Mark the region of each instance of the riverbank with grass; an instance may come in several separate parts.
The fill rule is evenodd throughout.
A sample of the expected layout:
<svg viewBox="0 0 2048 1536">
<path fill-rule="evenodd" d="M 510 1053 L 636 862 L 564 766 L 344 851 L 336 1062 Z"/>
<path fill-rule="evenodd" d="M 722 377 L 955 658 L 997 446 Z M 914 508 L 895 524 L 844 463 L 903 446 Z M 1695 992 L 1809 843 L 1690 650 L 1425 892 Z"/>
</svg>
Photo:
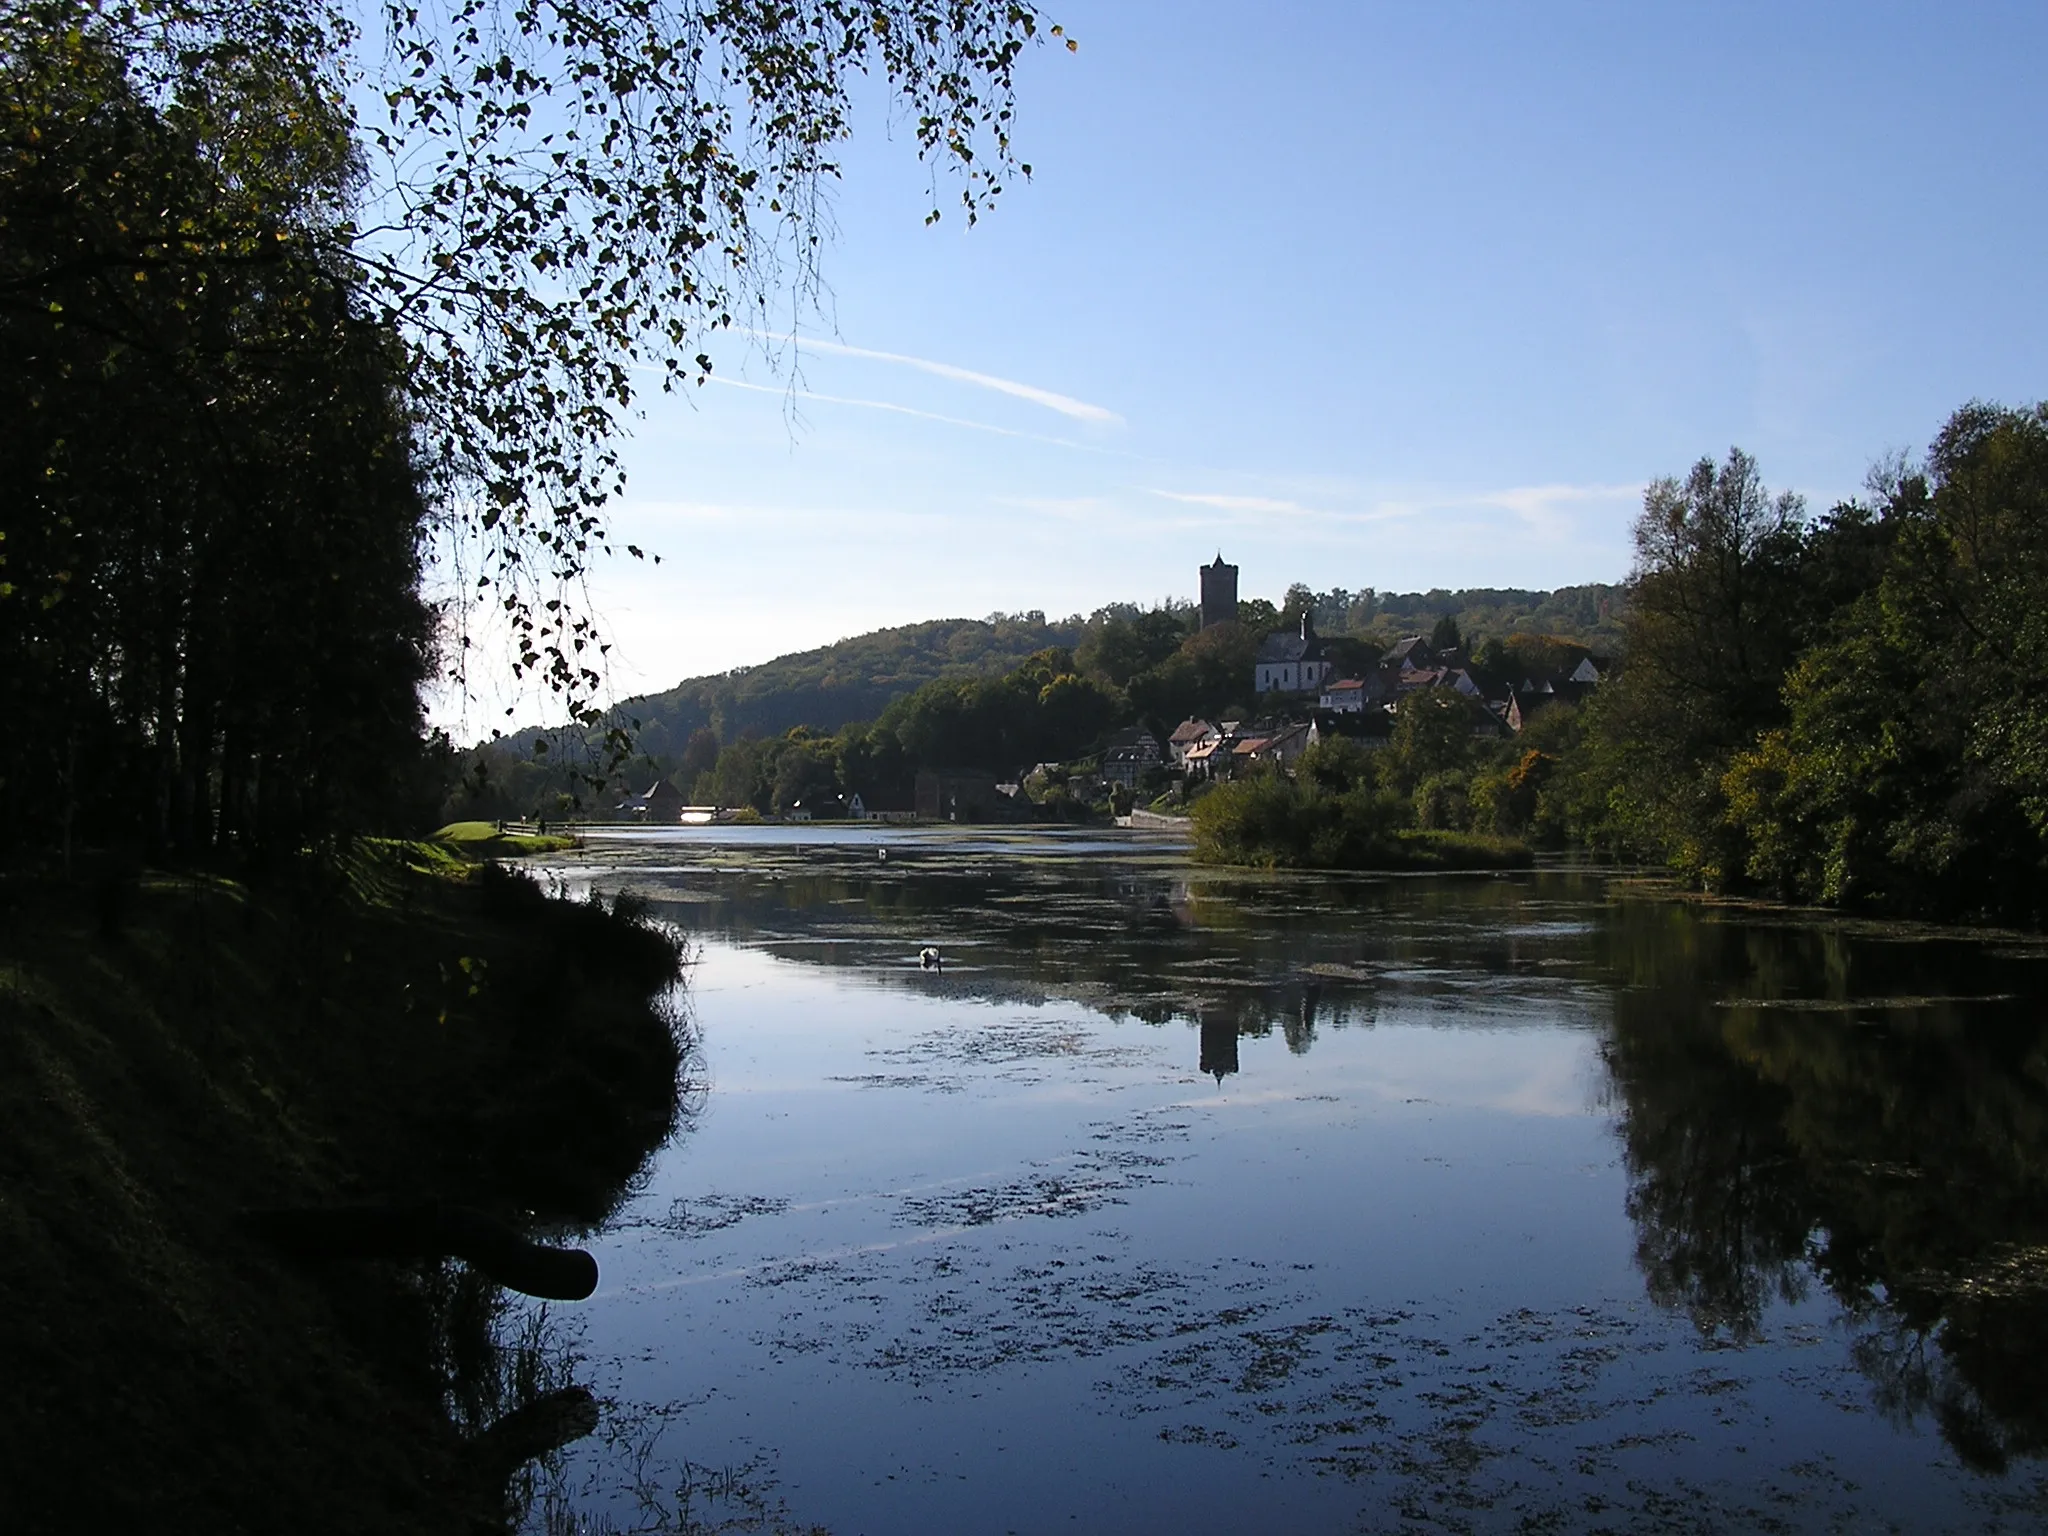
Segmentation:
<svg viewBox="0 0 2048 1536">
<path fill-rule="evenodd" d="M 0 1439 L 15 1470 L 0 1485 L 0 1526 L 10 1530 L 483 1532 L 506 1527 L 505 1469 L 473 1437 L 534 1391 L 531 1368 L 512 1370 L 491 1343 L 500 1293 L 456 1262 L 302 1262 L 285 1258 L 248 1230 L 250 1211 L 437 1202 L 473 1207 L 530 1235 L 567 1241 L 605 1216 L 644 1161 L 674 1130 L 690 1037 L 667 1000 L 682 957 L 675 939 L 642 921 L 631 899 L 570 904 L 497 866 L 462 862 L 443 843 L 362 843 L 338 860 L 302 859 L 257 879 L 81 867 L 76 878 L 0 876 L 0 1359 L 11 1389 L 0 1397 Z"/>
<path fill-rule="evenodd" d="M 1199 862 L 1250 867 L 1398 872 L 1490 871 L 1530 867 L 1534 861 L 1532 849 L 1517 840 L 1468 833 L 1401 826 L 1402 802 L 1367 788 L 1332 793 L 1273 775 L 1220 784 L 1193 803 L 1194 856 Z"/>
<path fill-rule="evenodd" d="M 491 821 L 465 821 L 448 824 L 433 834 L 432 842 L 451 849 L 468 859 L 478 860 L 567 851 L 578 846 L 578 838 L 568 834 L 524 831 Z"/>
</svg>

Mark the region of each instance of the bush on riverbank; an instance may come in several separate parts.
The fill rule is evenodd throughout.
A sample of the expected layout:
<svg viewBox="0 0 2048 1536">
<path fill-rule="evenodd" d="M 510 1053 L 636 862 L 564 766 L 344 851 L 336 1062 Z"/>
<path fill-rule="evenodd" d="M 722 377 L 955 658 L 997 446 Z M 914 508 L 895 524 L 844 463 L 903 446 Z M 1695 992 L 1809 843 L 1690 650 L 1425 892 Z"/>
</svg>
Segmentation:
<svg viewBox="0 0 2048 1536">
<path fill-rule="evenodd" d="M 478 1477 L 443 1395 L 486 1413 L 510 1403 L 450 1376 L 464 1352 L 445 1303 L 478 1290 L 449 1266 L 292 1265 L 242 1231 L 246 1208 L 440 1200 L 467 1203 L 519 1223 L 572 1228 L 599 1220 L 675 1121 L 686 1037 L 661 1003 L 680 960 L 674 940 L 638 921 L 631 905 L 551 901 L 529 881 L 489 866 L 457 881 L 419 872 L 436 857 L 425 845 L 359 844 L 342 860 L 300 864 L 261 883 L 105 868 L 80 881 L 0 879 L 0 1337 L 12 1389 L 0 1402 L 0 1436 L 16 1468 L 2 1507 L 13 1529 L 405 1531 L 487 1530 L 504 1519 L 503 1490 Z"/>
<path fill-rule="evenodd" d="M 1192 806 L 1195 857 L 1202 862 L 1269 867 L 1402 871 L 1503 869 L 1528 866 L 1533 858 L 1527 846 L 1509 839 L 1438 830 L 1418 830 L 1401 826 L 1407 808 L 1399 798 L 1364 785 L 1334 793 L 1310 784 L 1264 775 L 1217 786 Z"/>
</svg>

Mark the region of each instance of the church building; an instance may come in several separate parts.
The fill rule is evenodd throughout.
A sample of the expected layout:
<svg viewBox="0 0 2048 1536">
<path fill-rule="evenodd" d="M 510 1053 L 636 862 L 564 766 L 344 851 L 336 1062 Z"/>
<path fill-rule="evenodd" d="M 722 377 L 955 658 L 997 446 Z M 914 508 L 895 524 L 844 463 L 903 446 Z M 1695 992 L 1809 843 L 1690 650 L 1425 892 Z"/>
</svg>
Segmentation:
<svg viewBox="0 0 2048 1536">
<path fill-rule="evenodd" d="M 1255 666 L 1255 693 L 1319 691 L 1333 673 L 1333 663 L 1326 658 L 1321 642 L 1314 633 L 1312 618 L 1304 612 L 1297 635 L 1281 631 L 1268 636 L 1261 646 Z"/>
</svg>

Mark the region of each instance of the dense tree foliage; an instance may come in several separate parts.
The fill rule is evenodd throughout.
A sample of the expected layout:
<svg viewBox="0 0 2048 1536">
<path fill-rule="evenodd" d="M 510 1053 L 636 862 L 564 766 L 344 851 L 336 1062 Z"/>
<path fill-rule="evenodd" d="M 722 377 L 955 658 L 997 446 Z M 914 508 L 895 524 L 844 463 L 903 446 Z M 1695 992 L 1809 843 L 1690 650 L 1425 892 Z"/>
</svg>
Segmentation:
<svg viewBox="0 0 2048 1536">
<path fill-rule="evenodd" d="M 707 730 L 726 742 L 748 735 L 780 734 L 800 725 L 824 732 L 877 717 L 898 700 L 937 679 L 999 675 L 1020 665 L 1028 655 L 1054 646 L 1072 649 L 1082 643 L 1089 627 L 1079 618 L 1048 623 L 1043 613 L 995 614 L 984 620 L 941 620 L 880 630 L 724 674 L 689 679 L 662 693 L 633 698 L 616 707 L 612 719 L 642 733 L 659 724 L 666 742 L 677 748 L 699 730 Z M 508 738 L 515 745 L 529 748 L 539 731 Z M 659 740 L 640 744 L 654 756 L 664 755 Z"/>
<path fill-rule="evenodd" d="M 972 767 L 1000 774 L 1037 761 L 1059 761 L 1085 751 L 1119 720 L 1123 701 L 1107 686 L 1078 674 L 1072 653 L 1051 648 L 1028 658 L 1023 665 L 1000 679 L 940 680 L 892 706 L 876 724 L 876 733 L 893 736 L 915 762 L 935 767 Z"/>
<path fill-rule="evenodd" d="M 1971 404 L 1938 434 L 1923 469 L 1892 461 L 1873 470 L 1869 496 L 1810 519 L 1798 496 L 1768 493 L 1754 461 L 1738 450 L 1649 486 L 1635 532 L 1638 564 L 1624 602 L 1603 605 L 1602 620 L 1618 615 L 1620 634 L 1596 689 L 1522 693 L 1521 733 L 1509 740 L 1477 702 L 1450 689 L 1413 690 L 1398 701 L 1390 750 L 1304 762 L 1294 785 L 1235 792 L 1206 814 L 1235 856 L 1316 863 L 1315 840 L 1337 838 L 1336 802 L 1363 784 L 1382 796 L 1396 828 L 1510 835 L 1557 847 L 1572 841 L 1667 864 L 1700 886 L 1902 914 L 2041 923 L 2048 915 L 2048 410 Z M 1470 628 L 1440 603 L 1433 641 L 1477 640 L 1470 669 L 1490 686 L 1568 677 L 1591 649 L 1568 635 Z M 1342 619 L 1341 605 L 1297 586 L 1288 610 Z"/>
<path fill-rule="evenodd" d="M 1643 563 L 1632 605 L 1625 676 L 1595 702 L 1559 788 L 1572 796 L 1564 817 L 1577 835 L 1664 859 L 1704 885 L 1892 912 L 2037 922 L 2048 916 L 2048 602 L 2048 408 L 2013 410 L 1978 404 L 1959 410 L 1935 440 L 1923 470 L 1888 465 L 1873 477 L 1873 504 L 1848 503 L 1807 525 L 1788 501 L 1764 499 L 1740 454 L 1721 472 L 1703 464 L 1684 487 L 1654 486 L 1638 534 Z"/>
<path fill-rule="evenodd" d="M 1170 724 L 1193 715 L 1213 718 L 1244 717 L 1252 714 L 1254 670 L 1259 647 L 1269 629 L 1251 623 L 1219 623 L 1186 638 L 1174 652 L 1130 679 L 1127 690 L 1136 708 L 1151 719 Z"/>
<path fill-rule="evenodd" d="M 1974 405 L 1957 414 L 1933 445 L 1925 475 L 1897 485 L 1876 519 L 1856 519 L 1859 536 L 1873 523 L 1886 551 L 1875 582 L 1836 611 L 1784 680 L 1785 719 L 1735 760 L 1724 780 L 1747 877 L 1796 897 L 1898 910 L 1993 914 L 2038 920 L 2048 913 L 2048 487 L 2048 408 L 2012 412 Z"/>
<path fill-rule="evenodd" d="M 1519 842 L 1471 834 L 1418 822 L 1408 802 L 1367 771 L 1349 786 L 1340 785 L 1344 768 L 1326 759 L 1295 780 L 1278 773 L 1260 773 L 1219 785 L 1194 802 L 1194 854 L 1206 862 L 1272 867 L 1402 870 L 1500 869 L 1529 864 L 1530 851 Z"/>
<path fill-rule="evenodd" d="M 1604 744 L 1613 757 L 1613 825 L 1637 842 L 1666 835 L 1687 867 L 1719 873 L 1730 861 L 1720 782 L 1734 754 L 1780 715 L 1779 684 L 1799 642 L 1799 568 L 1803 547 L 1804 506 L 1795 495 L 1769 496 L 1751 459 L 1737 451 L 1720 468 L 1703 458 L 1683 481 L 1664 479 L 1650 485 L 1636 530 L 1637 570 L 1628 626 L 1627 667 L 1603 700 Z"/>
<path fill-rule="evenodd" d="M 260 92 L 157 109 L 132 86 L 124 60 L 91 32 L 16 36 L 0 63 L 0 567 L 0 786 L 17 812 L 0 820 L 20 833 L 48 822 L 19 811 L 57 805 L 62 835 L 131 838 L 190 852 L 220 838 L 348 824 L 434 803 L 407 782 L 422 753 L 417 687 L 428 669 L 430 621 L 417 589 L 426 504 L 396 338 L 353 303 L 350 274 L 305 232 L 332 218 L 349 151 L 339 122 L 308 126 L 319 104 Z M 107 259 L 121 245 L 148 254 L 129 264 Z M 276 164 L 280 137 L 299 153 Z"/>
<path fill-rule="evenodd" d="M 1199 628 L 1198 614 L 1186 604 L 1147 610 L 1121 605 L 1097 613 L 1075 655 L 1082 669 L 1119 688 L 1127 688 L 1137 677 L 1153 671 L 1174 656 Z"/>
<path fill-rule="evenodd" d="M 1414 634 L 1429 635 L 1440 620 L 1450 618 L 1467 640 L 1522 632 L 1563 637 L 1609 653 L 1618 647 L 1627 607 L 1627 588 L 1614 584 L 1590 584 L 1545 591 L 1519 589 L 1434 589 L 1416 594 L 1336 587 L 1320 592 L 1298 583 L 1288 591 L 1285 609 L 1290 622 L 1305 610 L 1311 614 L 1318 632 L 1325 636 L 1361 635 L 1394 639 Z"/>
<path fill-rule="evenodd" d="M 600 682 L 594 620 L 578 603 L 579 580 L 606 539 L 603 505 L 621 486 L 617 439 L 646 373 L 668 386 L 709 375 L 715 333 L 768 334 L 771 296 L 814 296 L 827 192 L 866 80 L 881 81 L 881 103 L 901 109 L 917 154 L 954 174 L 970 222 L 1020 172 L 1010 142 L 1013 74 L 1041 21 L 1021 0 L 831 0 L 768 6 L 701 0 L 603 0 L 567 8 L 462 0 L 452 7 L 370 6 L 289 0 L 0 0 L 0 31 L 14 48 L 34 39 L 78 39 L 121 67 L 75 78 L 74 109 L 88 116 L 125 96 L 205 124 L 212 169 L 239 193 L 167 229 L 155 221 L 101 220 L 82 230 L 56 269 L 16 272 L 15 298 L 65 272 L 162 282 L 232 280 L 281 234 L 324 270 L 346 306 L 397 342 L 410 425 L 444 477 L 436 527 L 443 550 L 503 608 L 515 641 L 514 663 L 580 704 Z"/>
<path fill-rule="evenodd" d="M 58 825 L 191 852 L 222 839 L 405 817 L 423 754 L 416 692 L 433 659 L 434 622 L 419 593 L 427 550 L 461 577 L 448 655 L 460 670 L 470 603 L 495 601 L 511 628 L 514 671 L 541 676 L 588 726 L 602 648 L 577 598 L 619 481 L 616 441 L 641 375 L 702 380 L 712 333 L 761 325 L 769 296 L 811 293 L 829 183 L 859 95 L 902 110 L 917 154 L 954 172 L 971 221 L 1018 172 L 1009 141 L 1013 71 L 1040 24 L 1033 7 L 1010 0 L 826 0 L 792 7 L 608 0 L 567 10 L 469 0 L 450 8 L 371 7 L 368 36 L 354 7 L 265 0 L 0 0 L 0 392 L 0 559 L 0 706 L 11 711 L 0 793 L 62 805 Z"/>
</svg>

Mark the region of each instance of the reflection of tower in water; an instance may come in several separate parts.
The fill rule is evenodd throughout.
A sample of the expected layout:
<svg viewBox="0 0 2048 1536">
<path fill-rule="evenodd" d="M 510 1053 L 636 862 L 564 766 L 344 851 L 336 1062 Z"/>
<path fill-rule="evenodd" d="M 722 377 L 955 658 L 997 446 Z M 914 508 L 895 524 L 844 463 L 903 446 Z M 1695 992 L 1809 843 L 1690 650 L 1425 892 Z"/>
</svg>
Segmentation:
<svg viewBox="0 0 2048 1536">
<path fill-rule="evenodd" d="M 1238 1030 L 1234 1019 L 1225 1015 L 1206 1013 L 1200 1019 L 1200 1071 L 1213 1075 L 1220 1084 L 1225 1076 L 1239 1072 Z"/>
</svg>

